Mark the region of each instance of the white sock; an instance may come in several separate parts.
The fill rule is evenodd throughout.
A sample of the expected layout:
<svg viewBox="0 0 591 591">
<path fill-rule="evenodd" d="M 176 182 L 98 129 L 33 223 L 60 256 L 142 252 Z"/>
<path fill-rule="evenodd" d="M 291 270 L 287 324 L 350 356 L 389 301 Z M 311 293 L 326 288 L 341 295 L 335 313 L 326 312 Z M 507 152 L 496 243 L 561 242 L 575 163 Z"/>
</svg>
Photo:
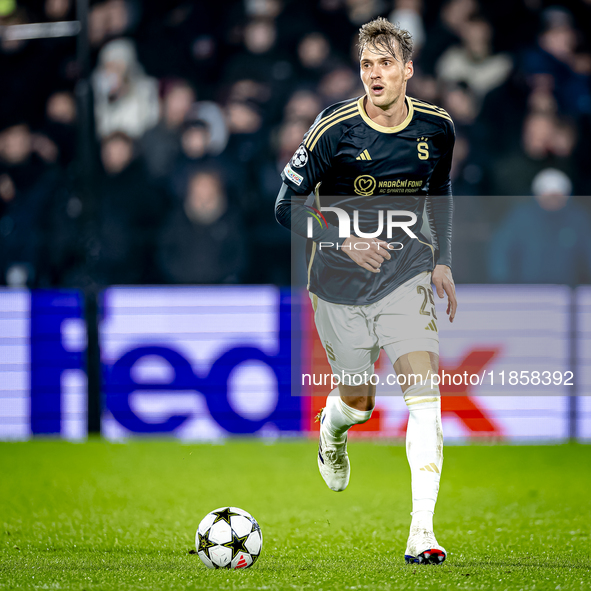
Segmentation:
<svg viewBox="0 0 591 591">
<path fill-rule="evenodd" d="M 336 388 L 328 395 L 321 426 L 324 436 L 329 443 L 342 443 L 345 441 L 347 432 L 350 427 L 356 424 L 365 423 L 371 416 L 373 410 L 365 411 L 361 411 L 348 406 L 340 397 L 338 388 Z"/>
<path fill-rule="evenodd" d="M 443 435 L 441 421 L 441 403 L 439 390 L 430 388 L 429 385 L 416 385 L 409 388 L 404 395 L 409 411 L 409 418 L 406 439 L 407 458 L 411 467 L 413 516 L 411 527 L 420 527 L 432 531 L 433 523 L 433 515 L 438 494 L 443 460 Z"/>
<path fill-rule="evenodd" d="M 412 513 L 411 530 L 414 529 L 426 530 L 432 533 L 433 529 L 433 519 L 434 513 L 431 511 L 413 511 Z"/>
</svg>

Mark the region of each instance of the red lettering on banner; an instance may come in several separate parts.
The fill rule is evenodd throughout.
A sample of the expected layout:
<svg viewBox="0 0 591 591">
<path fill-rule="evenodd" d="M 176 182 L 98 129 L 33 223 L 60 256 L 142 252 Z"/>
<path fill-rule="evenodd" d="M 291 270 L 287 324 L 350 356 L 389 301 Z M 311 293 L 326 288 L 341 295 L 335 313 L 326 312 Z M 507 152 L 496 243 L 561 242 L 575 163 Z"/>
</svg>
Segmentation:
<svg viewBox="0 0 591 591">
<path fill-rule="evenodd" d="M 498 353 L 496 349 L 486 350 L 477 349 L 470 352 L 461 362 L 457 368 L 450 368 L 441 363 L 440 374 L 444 370 L 447 374 L 451 374 L 451 386 L 447 384 L 439 386 L 442 396 L 442 416 L 449 415 L 456 415 L 473 435 L 490 435 L 501 436 L 501 430 L 486 413 L 483 409 L 479 408 L 468 394 L 469 390 L 472 386 L 463 383 L 459 386 L 453 385 L 453 376 L 457 374 L 463 375 L 466 371 L 468 376 L 472 374 L 480 374 Z"/>
<path fill-rule="evenodd" d="M 440 386 L 442 397 L 442 416 L 453 416 L 460 420 L 472 436 L 502 436 L 501 429 L 488 414 L 486 410 L 480 407 L 469 394 L 473 386 L 469 385 L 469 375 L 474 374 L 482 374 L 486 367 L 498 354 L 498 349 L 483 349 L 475 348 L 467 354 L 457 367 L 450 367 L 441 360 L 439 374 L 446 373 L 446 383 Z M 332 373 L 325 350 L 317 334 L 311 306 L 308 301 L 304 315 L 307 320 L 305 324 L 304 352 L 310 352 L 308 368 L 302 368 L 303 372 L 318 376 Z M 312 384 L 304 389 L 309 396 L 308 416 L 304 418 L 304 429 L 311 431 L 319 431 L 319 423 L 315 422 L 316 415 L 325 404 L 330 385 L 316 385 Z M 357 425 L 352 428 L 353 432 L 379 433 L 382 429 L 382 418 L 379 408 L 373 412 L 371 419 L 362 425 Z M 376 373 L 382 368 L 389 366 L 389 360 L 382 350 L 380 356 L 375 365 Z M 395 431 L 395 436 L 404 436 L 406 431 L 406 420 Z M 453 377 L 459 373 L 462 377 L 462 385 L 453 385 Z M 383 386 L 389 394 L 400 386 Z M 468 376 L 468 385 L 466 385 L 464 375 L 466 371 Z"/>
<path fill-rule="evenodd" d="M 439 377 L 445 372 L 446 376 L 445 383 L 440 384 L 442 417 L 446 416 L 455 416 L 462 422 L 472 435 L 479 436 L 502 436 L 501 430 L 487 414 L 485 410 L 479 407 L 469 395 L 469 391 L 472 387 L 469 383 L 469 376 L 473 374 L 480 374 L 498 353 L 498 349 L 474 349 L 467 354 L 457 367 L 449 367 L 440 360 Z M 453 377 L 458 374 L 462 376 L 462 385 L 454 385 Z M 397 431 L 401 437 L 406 433 L 406 420 Z M 468 376 L 468 384 L 465 383 L 465 371 Z"/>
</svg>

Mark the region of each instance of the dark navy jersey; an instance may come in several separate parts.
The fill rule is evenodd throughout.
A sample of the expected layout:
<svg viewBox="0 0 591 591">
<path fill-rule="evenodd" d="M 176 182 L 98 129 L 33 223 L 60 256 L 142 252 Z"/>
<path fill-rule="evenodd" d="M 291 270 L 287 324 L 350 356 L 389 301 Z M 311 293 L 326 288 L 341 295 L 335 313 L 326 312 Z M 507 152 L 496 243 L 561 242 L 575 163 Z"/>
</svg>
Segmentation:
<svg viewBox="0 0 591 591">
<path fill-rule="evenodd" d="M 364 108 L 364 96 L 331 106 L 321 113 L 305 136 L 302 143 L 282 173 L 283 182 L 293 190 L 290 207 L 306 211 L 306 231 L 293 229 L 309 237 L 307 255 L 309 290 L 324 300 L 338 304 L 363 305 L 378 301 L 404 282 L 422 272 L 433 269 L 436 254 L 433 247 L 421 233 L 422 216 L 426 199 L 447 198 L 451 195 L 450 171 L 455 134 L 452 119 L 443 109 L 410 97 L 405 98 L 409 114 L 397 127 L 384 127 L 371 120 Z M 339 232 L 339 219 L 336 212 L 321 211 L 327 207 L 339 207 L 349 215 L 351 233 L 358 235 L 376 232 L 380 227 L 380 215 L 383 220 L 382 231 L 378 238 L 392 244 L 391 260 L 384 260 L 380 273 L 374 274 L 357 265 L 340 248 L 345 239 Z M 387 213 L 391 211 L 407 211 L 416 216 L 416 222 L 408 227 L 414 238 L 401 227 L 393 227 L 388 237 L 388 217 L 395 221 L 413 221 L 412 215 Z M 316 194 L 314 207 L 305 208 L 306 197 L 312 192 Z M 292 212 L 291 219 L 303 222 L 303 217 Z"/>
</svg>

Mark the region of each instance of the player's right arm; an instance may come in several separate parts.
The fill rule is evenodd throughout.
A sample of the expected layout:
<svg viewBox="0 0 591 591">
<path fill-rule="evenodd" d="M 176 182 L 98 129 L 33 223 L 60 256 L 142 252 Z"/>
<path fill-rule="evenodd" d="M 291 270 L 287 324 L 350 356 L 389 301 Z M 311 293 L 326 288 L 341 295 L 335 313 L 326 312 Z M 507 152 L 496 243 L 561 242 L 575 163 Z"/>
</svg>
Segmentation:
<svg viewBox="0 0 591 591">
<path fill-rule="evenodd" d="M 382 263 L 385 259 L 389 260 L 391 256 L 387 250 L 388 246 L 386 242 L 374 239 L 368 239 L 351 236 L 344 238 L 339 237 L 338 229 L 330 223 L 318 230 L 319 224 L 316 224 L 313 238 L 315 242 L 331 243 L 336 247 L 337 243 L 341 250 L 351 258 L 356 264 L 373 273 L 378 273 Z M 307 225 L 312 211 L 316 216 L 318 212 L 305 205 L 308 196 L 296 193 L 284 182 L 280 190 L 276 201 L 275 210 L 276 218 L 279 223 L 288 229 L 303 237 L 307 237 Z M 355 245 L 362 242 L 371 246 L 368 248 L 360 248 Z"/>
<path fill-rule="evenodd" d="M 338 126 L 330 125 L 334 120 L 333 112 L 339 109 L 328 108 L 318 116 L 306 134 L 291 160 L 286 165 L 281 174 L 283 183 L 277 198 L 275 206 L 276 219 L 283 226 L 303 237 L 307 237 L 308 219 L 315 217 L 324 223 L 314 222 L 314 241 L 331 242 L 341 244 L 344 239 L 339 239 L 337 227 L 323 222 L 318 214 L 318 210 L 306 204 L 308 197 L 322 180 L 330 168 L 337 150 L 338 140 Z"/>
<path fill-rule="evenodd" d="M 386 243 L 371 239 L 364 239 L 353 236 L 340 237 L 337 227 L 323 220 L 320 210 L 306 204 L 308 196 L 327 173 L 334 161 L 340 134 L 338 126 L 333 124 L 334 120 L 331 113 L 328 109 L 319 116 L 304 138 L 302 143 L 290 161 L 285 167 L 281 175 L 283 182 L 275 204 L 275 214 L 278 222 L 291 231 L 307 239 L 309 218 L 313 220 L 313 240 L 318 243 L 331 243 L 333 247 L 342 249 L 355 263 L 369 271 L 377 273 L 384 259 L 390 259 Z M 370 243 L 370 248 L 363 250 L 354 248 L 357 242 Z"/>
<path fill-rule="evenodd" d="M 286 228 L 303 237 L 307 237 L 308 219 L 313 215 L 318 215 L 312 207 L 306 205 L 307 195 L 295 192 L 290 185 L 284 181 L 277 197 L 275 205 L 275 213 L 277 221 Z M 328 242 L 342 244 L 345 240 L 339 237 L 338 230 L 335 226 L 328 224 L 324 227 L 317 223 L 314 229 L 314 240 L 317 242 Z"/>
</svg>

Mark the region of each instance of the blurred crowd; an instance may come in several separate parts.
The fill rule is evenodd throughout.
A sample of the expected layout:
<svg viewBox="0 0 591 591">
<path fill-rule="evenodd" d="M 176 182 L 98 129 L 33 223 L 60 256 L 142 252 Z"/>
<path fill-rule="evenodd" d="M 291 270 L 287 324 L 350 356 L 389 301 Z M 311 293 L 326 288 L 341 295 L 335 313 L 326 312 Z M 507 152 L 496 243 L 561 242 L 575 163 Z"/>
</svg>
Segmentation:
<svg viewBox="0 0 591 591">
<path fill-rule="evenodd" d="M 20 40 L 0 35 L 0 283 L 35 287 L 122 284 L 253 283 L 290 284 L 290 234 L 274 221 L 274 202 L 281 183 L 279 175 L 318 113 L 329 104 L 363 94 L 358 72 L 356 39 L 359 26 L 380 15 L 399 23 L 413 34 L 415 74 L 408 86 L 408 94 L 444 107 L 455 121 L 457 137 L 452 173 L 453 190 L 457 198 L 455 225 L 455 277 L 458 282 L 585 282 L 591 279 L 591 205 L 582 196 L 591 195 L 591 47 L 591 1 L 495 0 L 240 0 L 215 3 L 196 0 L 105 0 L 91 3 L 89 16 L 91 129 L 84 138 L 78 132 L 86 105 L 79 89 L 85 66 L 77 57 L 75 37 Z M 74 0 L 1 0 L 0 26 L 76 19 Z M 81 153 L 90 153 L 91 169 L 81 163 Z"/>
</svg>

